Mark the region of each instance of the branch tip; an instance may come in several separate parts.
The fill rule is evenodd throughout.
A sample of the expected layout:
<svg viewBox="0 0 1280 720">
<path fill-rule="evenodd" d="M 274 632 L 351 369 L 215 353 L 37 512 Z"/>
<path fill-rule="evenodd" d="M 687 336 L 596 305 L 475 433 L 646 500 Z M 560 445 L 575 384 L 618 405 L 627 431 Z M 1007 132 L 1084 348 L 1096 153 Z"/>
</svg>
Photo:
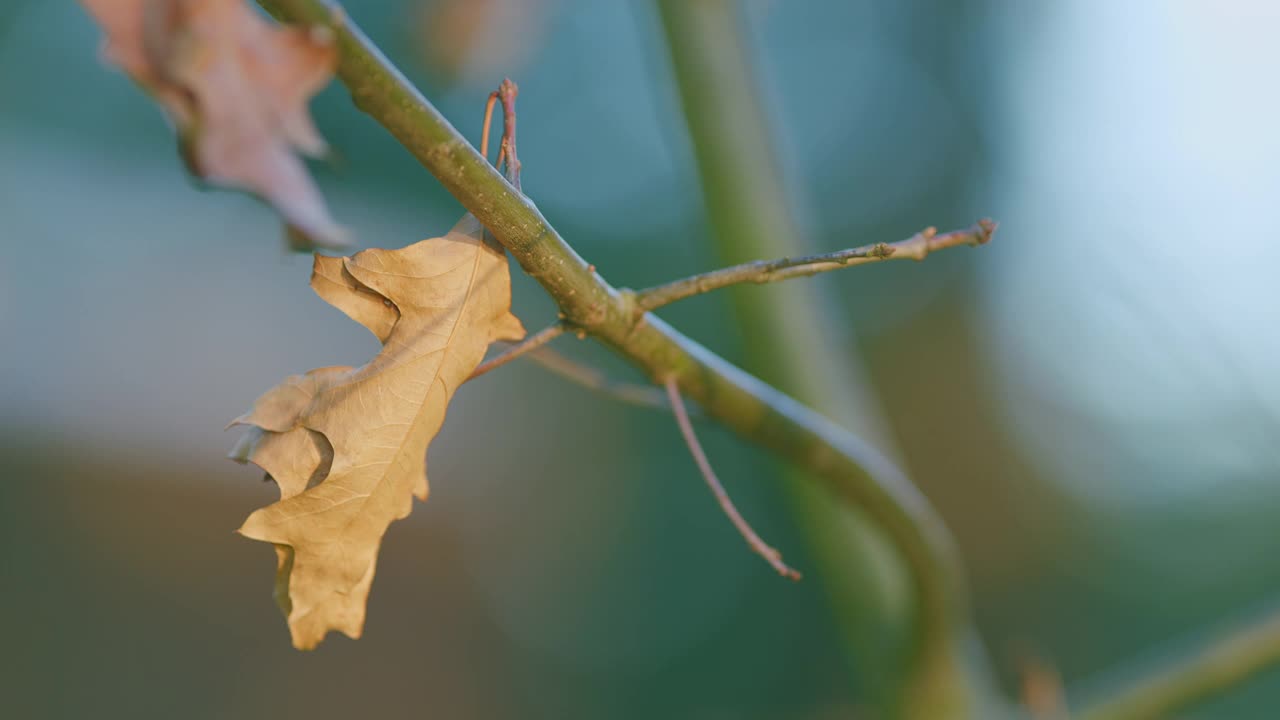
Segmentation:
<svg viewBox="0 0 1280 720">
<path fill-rule="evenodd" d="M 974 231 L 978 241 L 973 244 L 977 246 L 985 245 L 991 241 L 998 227 L 999 223 L 989 218 L 982 218 L 975 224 Z"/>
</svg>

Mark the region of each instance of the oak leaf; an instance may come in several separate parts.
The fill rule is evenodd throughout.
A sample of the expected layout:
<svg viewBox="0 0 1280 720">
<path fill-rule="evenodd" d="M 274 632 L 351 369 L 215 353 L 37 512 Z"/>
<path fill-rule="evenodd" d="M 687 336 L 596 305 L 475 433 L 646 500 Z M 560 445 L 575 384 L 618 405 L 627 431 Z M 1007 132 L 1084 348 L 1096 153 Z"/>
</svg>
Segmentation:
<svg viewBox="0 0 1280 720">
<path fill-rule="evenodd" d="M 487 241 L 478 222 L 468 214 L 444 237 L 428 239 L 399 250 L 369 249 L 346 258 L 316 256 L 311 285 L 317 294 L 379 337 L 383 349 L 364 367 L 327 367 L 289 378 L 257 399 L 252 410 L 231 423 L 252 426 L 230 456 L 259 465 L 279 484 L 282 500 L 252 513 L 239 530 L 246 537 L 275 544 L 278 558 L 276 599 L 287 617 L 295 647 L 311 649 L 332 629 L 359 638 L 380 542 L 390 523 L 409 514 L 414 496 L 426 499 L 425 453 L 443 422 L 447 405 L 481 360 L 490 342 L 523 338 L 525 329 L 510 311 L 510 275 L 504 252 Z"/>
<path fill-rule="evenodd" d="M 125 71 L 157 100 L 177 127 L 185 160 L 192 173 L 214 184 L 244 189 L 264 199 L 279 211 L 288 225 L 290 243 L 297 249 L 347 246 L 346 232 L 332 219 L 320 193 L 295 150 L 315 157 L 328 150 L 307 112 L 307 100 L 327 84 L 337 63 L 337 49 L 327 31 L 319 28 L 283 28 L 273 25 L 242 0 L 80 0 L 106 32 L 105 58 Z"/>
</svg>

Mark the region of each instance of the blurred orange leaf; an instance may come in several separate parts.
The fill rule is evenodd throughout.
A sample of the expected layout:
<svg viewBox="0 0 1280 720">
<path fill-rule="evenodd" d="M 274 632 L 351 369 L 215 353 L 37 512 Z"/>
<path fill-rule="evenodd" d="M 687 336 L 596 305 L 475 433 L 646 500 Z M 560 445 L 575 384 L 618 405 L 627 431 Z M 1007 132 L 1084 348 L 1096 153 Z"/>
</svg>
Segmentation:
<svg viewBox="0 0 1280 720">
<path fill-rule="evenodd" d="M 521 339 L 525 330 L 510 310 L 510 276 L 504 251 L 484 241 L 480 224 L 468 214 L 444 237 L 428 239 L 398 251 L 368 249 L 348 258 L 316 257 L 311 286 L 324 299 L 373 332 L 383 344 L 382 351 L 363 367 L 327 367 L 288 379 L 259 398 L 251 411 L 232 423 L 253 426 L 231 457 L 259 465 L 280 485 L 282 500 L 251 514 L 239 531 L 247 537 L 275 544 L 278 556 L 276 597 L 289 622 L 295 647 L 312 649 L 330 629 L 360 636 L 380 542 L 390 523 L 410 513 L 412 496 L 427 498 L 425 455 L 429 442 L 438 432 L 453 394 L 479 364 L 491 341 Z"/>
<path fill-rule="evenodd" d="M 424 2 L 420 0 L 413 26 L 417 31 L 414 44 L 428 67 L 442 82 L 486 88 L 496 77 L 516 72 L 529 61 L 534 50 L 543 44 L 554 10 L 554 0 L 431 0 Z"/>
<path fill-rule="evenodd" d="M 329 82 L 337 61 L 337 50 L 325 29 L 279 28 L 241 0 L 80 0 L 106 32 L 105 58 L 125 71 L 160 103 L 177 127 L 188 167 L 194 174 L 215 184 L 247 190 L 269 202 L 281 213 L 289 227 L 290 242 L 298 248 L 346 246 L 346 233 L 331 217 L 323 199 L 295 150 L 316 157 L 326 152 L 326 145 L 311 121 L 306 102 Z"/>
</svg>

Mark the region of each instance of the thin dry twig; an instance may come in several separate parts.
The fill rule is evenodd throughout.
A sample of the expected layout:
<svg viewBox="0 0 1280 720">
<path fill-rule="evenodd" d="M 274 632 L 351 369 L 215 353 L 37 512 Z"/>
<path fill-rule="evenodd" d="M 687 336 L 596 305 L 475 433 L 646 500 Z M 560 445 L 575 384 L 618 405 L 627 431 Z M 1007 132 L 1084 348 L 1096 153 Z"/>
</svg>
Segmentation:
<svg viewBox="0 0 1280 720">
<path fill-rule="evenodd" d="M 490 92 L 487 100 L 482 129 L 480 153 L 487 161 L 488 155 L 488 147 L 491 124 L 493 112 L 495 105 L 498 100 L 498 91 Z M 501 155 L 499 159 L 494 166 L 500 165 L 501 161 Z"/>
<path fill-rule="evenodd" d="M 636 292 L 636 308 L 641 312 L 655 309 L 686 298 L 736 284 L 749 283 L 763 284 L 812 275 L 852 266 L 899 259 L 922 260 L 933 252 L 959 246 L 979 246 L 989 242 L 996 229 L 996 222 L 984 219 L 968 229 L 939 234 L 935 228 L 930 227 L 905 240 L 892 243 L 880 243 L 818 255 L 753 262 L 727 267 L 677 280 Z"/>
<path fill-rule="evenodd" d="M 579 363 L 549 348 L 543 347 L 528 355 L 526 359 L 563 378 L 618 401 L 637 406 L 670 411 L 671 407 L 664 392 L 652 386 L 613 380 L 597 368 Z M 703 419 L 704 415 L 695 408 L 689 414 L 695 419 Z"/>
<path fill-rule="evenodd" d="M 671 407 L 664 392 L 650 385 L 613 380 L 600 370 L 576 361 L 548 347 L 541 346 L 525 351 L 519 356 L 564 379 L 614 400 L 634 406 L 671 412 Z M 704 420 L 706 415 L 696 408 L 688 409 L 692 420 Z"/>
<path fill-rule="evenodd" d="M 516 119 L 515 102 L 518 95 L 518 85 L 507 77 L 501 84 L 496 94 L 503 107 L 504 115 L 504 129 L 498 163 L 499 166 L 505 159 L 506 167 L 506 177 L 517 191 L 522 191 L 520 176 L 522 167 L 516 151 Z"/>
<path fill-rule="evenodd" d="M 467 379 L 472 380 L 508 363 L 542 346 L 563 334 L 567 331 L 567 326 L 563 323 L 558 322 L 547 327 L 542 330 L 478 366 Z"/>
<path fill-rule="evenodd" d="M 694 459 L 704 478 L 723 510 L 754 552 L 760 555 L 781 575 L 792 580 L 801 580 L 801 574 L 784 563 L 780 552 L 763 541 L 738 511 L 715 474 L 695 433 L 687 410 L 675 379 L 670 377 L 664 382 L 667 396 L 684 439 Z"/>
</svg>

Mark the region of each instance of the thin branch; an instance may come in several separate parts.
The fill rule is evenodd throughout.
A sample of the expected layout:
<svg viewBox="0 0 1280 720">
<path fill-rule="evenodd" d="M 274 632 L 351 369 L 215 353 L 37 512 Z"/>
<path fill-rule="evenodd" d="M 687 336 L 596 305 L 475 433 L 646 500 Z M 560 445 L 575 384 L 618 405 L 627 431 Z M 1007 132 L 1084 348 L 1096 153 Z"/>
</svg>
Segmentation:
<svg viewBox="0 0 1280 720">
<path fill-rule="evenodd" d="M 487 159 L 488 155 L 488 147 L 493 111 L 499 96 L 498 91 L 490 92 L 487 100 L 482 129 L 481 140 L 480 154 Z M 495 165 L 496 166 L 501 165 L 501 155 Z"/>
<path fill-rule="evenodd" d="M 670 411 L 671 407 L 664 392 L 652 386 L 613 380 L 598 369 L 577 362 L 549 348 L 544 347 L 527 356 L 528 360 L 558 376 L 618 401 L 636 406 Z M 703 418 L 702 413 L 696 408 L 689 413 L 696 419 Z"/>
<path fill-rule="evenodd" d="M 652 386 L 612 380 L 598 369 L 577 362 L 545 346 L 548 341 L 540 336 L 558 326 L 551 326 L 528 340 L 510 349 L 478 367 L 468 379 L 473 379 L 515 359 L 523 358 L 564 379 L 623 403 L 646 408 L 670 411 L 671 407 L 662 391 Z M 705 416 L 696 408 L 689 414 L 696 419 L 701 419 Z"/>
<path fill-rule="evenodd" d="M 931 253 L 958 246 L 979 246 L 989 243 L 997 224 L 984 218 L 969 229 L 937 234 L 936 228 L 927 228 L 908 239 L 893 243 L 880 243 L 818 255 L 746 263 L 692 276 L 636 292 L 637 308 L 642 311 L 652 310 L 692 296 L 743 283 L 763 284 L 812 275 L 853 266 L 901 259 L 922 260 Z"/>
<path fill-rule="evenodd" d="M 675 379 L 669 377 L 665 382 L 666 393 L 683 437 L 698 467 L 720 506 L 753 551 L 760 555 L 781 575 L 792 580 L 799 580 L 802 575 L 782 562 L 781 553 L 763 541 L 746 520 L 742 517 L 718 479 L 695 433 Z"/>
<path fill-rule="evenodd" d="M 1154 720 L 1173 716 L 1177 711 L 1214 696 L 1265 669 L 1280 662 L 1280 612 L 1274 612 L 1258 621 L 1217 639 L 1194 653 L 1150 674 L 1139 682 L 1075 715 L 1080 720 Z"/>
<path fill-rule="evenodd" d="M 543 346 L 566 332 L 567 328 L 566 324 L 558 322 L 547 327 L 542 330 L 478 366 L 468 378 L 469 381 L 477 378 L 522 356 Z"/>
<path fill-rule="evenodd" d="M 504 115 L 504 130 L 499 164 L 504 159 L 506 163 L 506 177 L 517 191 L 522 191 L 520 175 L 522 167 L 516 151 L 516 117 L 515 102 L 518 95 L 518 86 L 511 79 L 507 78 L 501 83 L 496 95 L 503 105 Z"/>
</svg>

